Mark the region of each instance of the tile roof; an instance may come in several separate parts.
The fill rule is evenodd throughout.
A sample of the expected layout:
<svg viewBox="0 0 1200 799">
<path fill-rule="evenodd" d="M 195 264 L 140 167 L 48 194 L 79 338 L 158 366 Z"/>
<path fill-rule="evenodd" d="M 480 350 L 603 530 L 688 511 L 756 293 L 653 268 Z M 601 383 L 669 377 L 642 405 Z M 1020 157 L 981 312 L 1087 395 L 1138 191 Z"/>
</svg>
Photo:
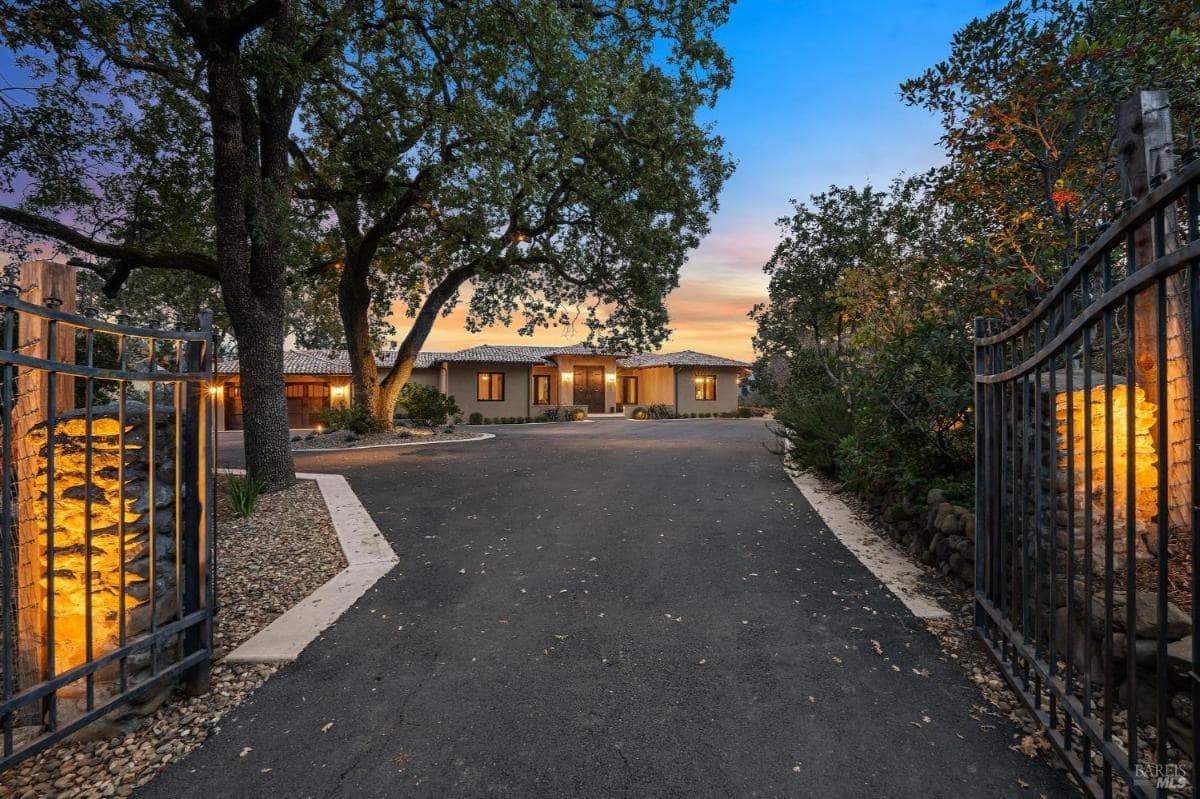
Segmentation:
<svg viewBox="0 0 1200 799">
<path fill-rule="evenodd" d="M 284 374 L 347 375 L 351 372 L 348 354 L 342 350 L 284 350 Z M 450 354 L 442 352 L 422 352 L 418 354 L 414 368 L 430 368 Z M 388 368 L 395 362 L 396 350 L 385 350 L 376 353 L 376 363 L 379 368 Z M 237 358 L 217 363 L 216 372 L 220 374 L 237 374 L 240 370 Z"/>
<path fill-rule="evenodd" d="M 524 346 L 483 344 L 455 352 L 422 352 L 418 354 L 414 368 L 431 368 L 441 361 L 458 362 L 506 363 L 553 365 L 549 358 L 554 355 L 597 354 L 609 354 L 583 344 L 564 346 Z M 626 355 L 622 353 L 610 353 L 618 356 L 617 365 L 622 368 L 641 368 L 671 366 L 694 366 L 750 368 L 748 363 L 717 356 L 686 350 L 681 352 Z M 284 374 L 337 375 L 349 375 L 351 371 L 347 352 L 340 350 L 286 350 L 284 354 Z M 377 365 L 382 369 L 390 368 L 396 357 L 396 350 L 384 350 L 376 354 Z M 219 362 L 216 371 L 220 374 L 236 374 L 240 371 L 237 359 Z"/>
<path fill-rule="evenodd" d="M 657 353 L 633 355 L 618 360 L 617 365 L 622 368 L 637 368 L 677 366 L 722 367 L 733 367 L 749 369 L 750 365 L 744 362 L 718 356 L 687 350 L 679 352 L 669 353 Z"/>
<path fill-rule="evenodd" d="M 543 356 L 550 353 L 544 352 L 546 348 L 525 346 L 490 345 L 482 344 L 452 353 L 444 353 L 441 359 L 452 362 L 515 363 L 549 365 Z"/>
</svg>

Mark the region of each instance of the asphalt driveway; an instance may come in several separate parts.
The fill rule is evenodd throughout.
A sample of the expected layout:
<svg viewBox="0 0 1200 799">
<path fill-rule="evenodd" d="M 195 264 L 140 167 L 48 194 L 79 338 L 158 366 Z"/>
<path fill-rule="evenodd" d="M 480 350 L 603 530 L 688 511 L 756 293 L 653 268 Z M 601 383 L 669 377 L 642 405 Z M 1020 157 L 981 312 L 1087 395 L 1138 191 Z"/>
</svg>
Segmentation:
<svg viewBox="0 0 1200 799">
<path fill-rule="evenodd" d="M 343 472 L 400 557 L 400 564 L 319 640 L 224 720 L 219 734 L 138 793 L 144 797 L 647 796 L 996 797 L 1075 796 L 1066 776 L 1009 749 L 1017 730 L 1004 722 L 970 717 L 980 693 L 956 668 L 939 660 L 936 641 L 831 535 L 763 445 L 771 437 L 759 421 L 711 420 L 639 423 L 606 419 L 587 424 L 499 428 L 490 442 L 298 455 L 301 470 Z"/>
</svg>

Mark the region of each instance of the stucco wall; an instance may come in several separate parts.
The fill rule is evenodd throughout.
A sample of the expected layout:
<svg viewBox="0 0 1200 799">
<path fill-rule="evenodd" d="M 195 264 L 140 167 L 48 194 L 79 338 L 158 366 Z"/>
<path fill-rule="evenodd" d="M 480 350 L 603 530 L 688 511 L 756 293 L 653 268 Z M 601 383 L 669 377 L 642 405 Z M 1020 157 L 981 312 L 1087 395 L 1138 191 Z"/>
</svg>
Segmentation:
<svg viewBox="0 0 1200 799">
<path fill-rule="evenodd" d="M 414 369 L 410 376 L 409 381 L 413 383 L 429 386 L 440 389 L 440 370 L 436 368 L 424 368 L 422 369 Z"/>
<path fill-rule="evenodd" d="M 680 367 L 676 375 L 676 386 L 678 397 L 678 410 L 679 414 L 702 413 L 719 413 L 736 411 L 738 404 L 737 368 L 697 367 Z M 716 401 L 695 400 L 695 379 L 697 375 L 717 375 Z"/>
<path fill-rule="evenodd" d="M 636 369 L 622 370 L 622 374 L 633 375 L 639 377 L 639 395 L 637 405 L 642 406 L 660 404 L 674 407 L 674 370 L 670 367 L 653 367 Z"/>
<path fill-rule="evenodd" d="M 456 362 L 449 365 L 447 382 L 448 394 L 453 396 L 465 416 L 477 411 L 487 418 L 530 416 L 530 366 L 517 364 Z M 503 372 L 505 376 L 504 401 L 477 401 L 477 376 L 478 372 Z"/>
</svg>

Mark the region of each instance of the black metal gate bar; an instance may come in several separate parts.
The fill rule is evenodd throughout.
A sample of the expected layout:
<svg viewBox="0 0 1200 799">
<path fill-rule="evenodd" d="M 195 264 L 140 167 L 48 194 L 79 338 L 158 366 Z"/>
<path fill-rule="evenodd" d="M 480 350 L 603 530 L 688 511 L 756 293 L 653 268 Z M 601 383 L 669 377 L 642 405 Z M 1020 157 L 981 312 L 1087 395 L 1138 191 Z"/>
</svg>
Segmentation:
<svg viewBox="0 0 1200 799">
<path fill-rule="evenodd" d="M 1162 767 L 1169 766 L 1168 618 L 1170 549 L 1170 420 L 1182 409 L 1170 406 L 1168 313 L 1175 313 L 1173 275 L 1186 275 L 1187 335 L 1193 452 L 1200 451 L 1200 353 L 1200 160 L 1193 144 L 1173 177 L 1155 179 L 1143 200 L 1122 203 L 1118 216 L 1102 227 L 1031 313 L 1002 330 L 994 320 L 977 320 L 975 328 L 977 488 L 976 547 L 976 625 L 980 638 L 1084 787 L 1097 796 L 1109 796 L 1118 780 L 1136 797 L 1163 795 Z M 1154 668 L 1141 679 L 1154 679 L 1154 714 L 1142 720 L 1157 732 L 1152 749 L 1138 731 L 1138 556 L 1150 549 L 1156 580 L 1143 573 L 1159 623 L 1153 638 Z M 1200 603 L 1195 564 L 1200 561 L 1200 540 L 1191 535 L 1192 660 L 1200 659 L 1200 636 L 1195 612 Z M 1159 367 L 1149 380 L 1157 405 L 1139 402 L 1138 356 L 1153 355 Z M 1195 462 L 1190 475 L 1192 533 L 1200 528 L 1200 465 Z M 1190 671 L 1193 728 L 1200 731 L 1200 676 Z M 1173 250 L 1168 241 L 1181 210 L 1186 221 L 1186 241 Z M 1153 468 L 1137 450 L 1151 441 L 1158 453 Z M 1137 249 L 1145 231 L 1154 249 L 1139 262 Z M 1149 485 L 1139 486 L 1139 469 L 1156 477 L 1152 503 Z M 1128 724 L 1124 735 L 1116 735 L 1116 715 L 1123 709 Z M 1125 612 L 1118 617 L 1118 582 L 1123 583 Z M 1155 345 L 1139 354 L 1134 333 Z M 1122 624 L 1126 635 L 1122 647 L 1115 645 Z M 1193 743 L 1193 764 L 1200 753 Z"/>
<path fill-rule="evenodd" d="M 1194 404 L 1200 397 L 1200 360 L 1198 356 L 1200 337 L 1200 304 L 1195 299 L 1200 296 L 1200 263 L 1192 260 L 1187 269 L 1188 295 L 1191 299 L 1189 319 L 1189 336 L 1192 346 L 1190 353 L 1191 394 Z M 1195 502 L 1200 496 L 1200 464 L 1193 460 L 1191 471 L 1191 528 L 1193 532 L 1191 551 L 1193 567 L 1200 562 L 1200 535 L 1195 534 L 1200 528 L 1200 503 Z M 1187 190 L 1187 232 L 1189 243 L 1200 241 L 1200 183 L 1191 182 Z M 1194 628 L 1191 655 L 1193 666 L 1191 673 L 1192 730 L 1200 730 L 1200 678 L 1195 671 L 1195 664 L 1200 663 L 1200 636 L 1195 635 Z M 1200 442 L 1200 416 L 1193 407 L 1191 422 L 1191 439 L 1196 452 L 1195 442 Z M 1193 575 L 1191 594 L 1193 616 L 1200 607 L 1200 581 Z M 1184 161 L 1200 161 L 1200 153 L 1193 138 L 1189 137 L 1189 149 L 1184 154 Z M 1200 763 L 1200 735 L 1193 742 L 1193 763 Z"/>
<path fill-rule="evenodd" d="M 0 349 L 0 525 L 0 667 L 3 671 L 0 717 L 3 739 L 0 770 L 43 749 L 91 722 L 182 677 L 192 691 L 206 688 L 212 649 L 214 461 L 211 398 L 213 339 L 210 314 L 202 314 L 198 331 L 162 330 L 152 325 L 135 326 L 123 315 L 115 323 L 99 319 L 92 308 L 80 315 L 64 312 L 52 297 L 44 307 L 20 300 L 12 277 L 0 288 L 3 340 Z M 19 585 L 16 576 L 17 525 L 38 523 L 15 490 L 19 479 L 13 453 L 22 444 L 46 490 L 36 509 L 44 525 L 40 579 L 44 592 L 40 630 L 23 630 L 17 615 Z M 25 419 L 43 438 L 16 441 L 14 423 L 19 375 L 45 374 L 41 421 Z M 23 325 L 43 325 L 45 358 L 28 354 L 15 342 Z M 44 649 L 37 677 L 16 668 L 24 646 Z M 114 592 L 115 620 L 97 604 L 97 592 Z M 83 475 L 57 486 L 56 456 L 63 451 L 65 474 Z M 75 352 L 59 352 L 59 330 L 70 330 Z M 100 389 L 116 389 L 112 406 L 97 406 Z M 142 410 L 133 409 L 130 392 L 144 390 L 148 400 Z M 102 361 L 97 341 L 108 336 L 115 344 Z M 99 516 L 98 498 L 108 489 L 108 516 Z M 126 600 L 134 585 L 142 587 L 138 605 Z M 113 437 L 98 445 L 97 423 L 105 425 L 100 435 Z M 59 588 L 67 599 L 61 610 L 55 606 Z M 130 552 L 130 541 L 140 541 L 143 528 L 146 542 Z M 140 614 L 139 626 L 129 627 L 130 613 Z M 56 651 L 59 644 L 69 647 L 60 663 Z M 56 529 L 65 530 L 66 541 L 55 542 Z M 108 553 L 96 545 L 100 534 L 107 543 Z M 177 602 L 170 613 L 160 600 Z M 144 357 L 145 368 L 129 368 Z M 62 546 L 64 562 L 54 562 Z M 157 363 L 174 359 L 171 369 Z"/>
</svg>

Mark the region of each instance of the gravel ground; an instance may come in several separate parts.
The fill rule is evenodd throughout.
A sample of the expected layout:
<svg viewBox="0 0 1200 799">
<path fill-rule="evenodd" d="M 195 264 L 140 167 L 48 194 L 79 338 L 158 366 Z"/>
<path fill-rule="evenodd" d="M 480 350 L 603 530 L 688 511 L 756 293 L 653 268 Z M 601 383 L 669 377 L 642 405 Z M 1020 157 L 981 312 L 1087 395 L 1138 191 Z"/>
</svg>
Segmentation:
<svg viewBox="0 0 1200 799">
<path fill-rule="evenodd" d="M 332 431 L 293 438 L 291 446 L 294 451 L 343 449 L 394 444 L 426 443 L 474 438 L 480 434 L 472 431 L 455 431 L 450 428 L 435 431 L 425 428 L 403 428 L 387 432 L 359 435 L 343 430 Z"/>
<path fill-rule="evenodd" d="M 177 691 L 164 691 L 126 718 L 99 721 L 76 735 L 81 740 L 68 740 L 0 774 L 0 795 L 27 799 L 128 796 L 168 764 L 186 755 L 219 729 L 222 717 L 265 681 L 278 667 L 270 665 L 227 664 L 220 660 L 212 666 L 211 690 L 201 697 L 187 697 Z M 245 520 L 234 517 L 223 497 L 218 504 L 218 589 L 222 598 L 215 636 L 217 658 L 260 630 L 343 568 L 346 563 L 317 485 L 306 480 L 286 490 L 262 496 L 253 515 Z"/>
</svg>

